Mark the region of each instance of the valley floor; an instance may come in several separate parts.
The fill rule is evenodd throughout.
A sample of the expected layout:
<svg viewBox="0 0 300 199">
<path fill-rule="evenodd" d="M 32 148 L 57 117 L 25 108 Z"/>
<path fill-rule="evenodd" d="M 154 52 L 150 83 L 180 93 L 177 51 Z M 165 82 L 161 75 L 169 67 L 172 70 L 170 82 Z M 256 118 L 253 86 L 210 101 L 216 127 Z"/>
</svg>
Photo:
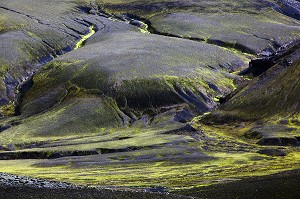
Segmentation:
<svg viewBox="0 0 300 199">
<path fill-rule="evenodd" d="M 54 182 L 51 182 L 54 186 L 42 187 L 50 182 L 43 180 L 38 180 L 34 183 L 30 184 L 30 179 L 27 183 L 21 184 L 7 185 L 7 182 L 0 177 L 0 185 L 1 199 L 13 198 L 16 199 L 38 198 L 42 199 L 71 198 L 75 199 L 80 198 L 84 199 L 101 198 L 105 199 L 108 198 L 112 199 L 115 198 L 147 198 L 151 199 L 158 198 L 165 199 L 194 198 L 205 199 L 240 198 L 246 199 L 273 198 L 279 199 L 288 198 L 300 198 L 300 192 L 299 188 L 300 184 L 300 170 L 293 170 L 262 177 L 257 177 L 247 178 L 234 182 L 230 182 L 202 187 L 186 190 L 175 191 L 170 193 L 166 193 L 152 192 L 148 190 L 130 191 L 83 187 L 84 186 L 78 187 L 70 185 L 58 187 L 56 187 Z M 13 176 L 19 179 L 23 177 Z M 10 180 L 9 183 L 13 183 Z"/>
</svg>

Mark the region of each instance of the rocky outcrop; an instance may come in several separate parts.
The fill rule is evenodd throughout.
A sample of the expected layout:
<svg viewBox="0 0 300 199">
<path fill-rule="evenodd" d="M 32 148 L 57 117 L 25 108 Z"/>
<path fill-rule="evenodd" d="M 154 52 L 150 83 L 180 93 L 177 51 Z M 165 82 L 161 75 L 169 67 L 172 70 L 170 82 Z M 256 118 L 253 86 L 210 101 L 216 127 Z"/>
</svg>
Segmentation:
<svg viewBox="0 0 300 199">
<path fill-rule="evenodd" d="M 71 198 L 110 198 L 108 199 L 117 198 L 140 198 L 138 197 L 147 198 L 174 198 L 178 199 L 183 198 L 190 198 L 183 196 L 179 195 L 171 194 L 167 192 L 166 188 L 162 187 L 155 187 L 147 189 L 141 189 L 137 191 L 123 190 L 115 190 L 107 188 L 96 188 L 81 186 L 72 185 L 68 183 L 58 182 L 47 180 L 14 175 L 5 173 L 0 173 L 0 189 L 2 193 L 1 198 L 12 198 L 16 199 L 33 198 L 38 198 L 49 199 L 70 197 Z"/>
<path fill-rule="evenodd" d="M 77 187 L 73 185 L 67 183 L 50 181 L 39 179 L 29 178 L 31 177 L 20 176 L 4 173 L 0 173 L 0 187 L 13 187 L 17 188 L 18 187 L 25 187 L 23 186 L 30 188 L 28 187 L 35 188 L 42 188 L 61 189 L 73 188 Z"/>
</svg>

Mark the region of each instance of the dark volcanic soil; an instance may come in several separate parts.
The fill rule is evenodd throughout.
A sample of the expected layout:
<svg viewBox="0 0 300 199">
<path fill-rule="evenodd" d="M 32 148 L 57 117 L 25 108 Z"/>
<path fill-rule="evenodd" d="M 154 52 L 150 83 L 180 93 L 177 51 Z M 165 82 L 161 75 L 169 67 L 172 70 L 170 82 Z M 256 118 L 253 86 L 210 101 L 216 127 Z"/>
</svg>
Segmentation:
<svg viewBox="0 0 300 199">
<path fill-rule="evenodd" d="M 83 198 L 90 198 L 88 199 L 97 198 L 111 198 L 109 199 L 116 198 L 152 198 L 163 198 L 161 199 L 168 198 L 191 198 L 167 193 L 156 193 L 147 191 L 143 191 L 139 190 L 138 192 L 130 191 L 123 191 L 107 189 L 85 187 L 83 186 L 76 186 L 66 183 L 45 180 L 13 175 L 4 173 L 0 173 L 0 199 L 23 199 L 32 198 L 49 199 L 72 198 L 76 199 Z"/>
<path fill-rule="evenodd" d="M 278 199 L 293 199 L 300 198 L 300 170 L 293 170 L 272 175 L 268 176 L 248 178 L 240 181 L 236 181 L 222 184 L 211 185 L 211 186 L 192 189 L 184 191 L 180 191 L 180 194 L 192 196 L 198 198 L 204 198 L 219 199 L 230 198 L 253 199 L 267 199 L 271 198 Z"/>
<path fill-rule="evenodd" d="M 0 199 L 35 198 L 56 198 L 105 198 L 160 198 L 165 199 L 188 198 L 201 198 L 212 199 L 235 198 L 251 199 L 255 198 L 258 199 L 262 198 L 266 199 L 271 198 L 281 199 L 279 198 L 290 199 L 300 198 L 300 170 L 294 170 L 268 176 L 248 178 L 240 181 L 231 182 L 187 190 L 181 190 L 177 192 L 167 193 L 157 193 L 145 191 L 140 191 L 136 192 L 132 191 L 121 191 L 115 190 L 83 187 L 75 186 L 70 184 L 43 180 L 6 174 L 0 174 Z"/>
</svg>

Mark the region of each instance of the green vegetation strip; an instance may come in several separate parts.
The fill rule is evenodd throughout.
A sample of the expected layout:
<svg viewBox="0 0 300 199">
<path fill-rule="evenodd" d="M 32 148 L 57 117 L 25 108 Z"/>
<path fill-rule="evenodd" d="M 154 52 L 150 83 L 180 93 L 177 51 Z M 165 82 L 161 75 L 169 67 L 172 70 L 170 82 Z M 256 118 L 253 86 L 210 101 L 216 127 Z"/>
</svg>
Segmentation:
<svg viewBox="0 0 300 199">
<path fill-rule="evenodd" d="M 213 153 L 208 154 L 218 158 L 214 160 L 208 160 L 191 163 L 167 162 L 169 161 L 144 163 L 120 164 L 116 164 L 97 166 L 91 163 L 86 166 L 73 165 L 71 161 L 68 165 L 62 166 L 43 167 L 36 165 L 42 161 L 36 160 L 24 160 L 0 161 L 1 172 L 4 172 L 16 174 L 68 182 L 76 184 L 82 184 L 94 186 L 119 186 L 126 187 L 130 186 L 135 187 L 165 186 L 171 189 L 185 189 L 195 187 L 204 186 L 216 183 L 235 180 L 243 177 L 268 175 L 287 170 L 299 169 L 300 154 L 299 150 L 290 153 L 285 157 L 270 157 L 253 153 Z"/>
<path fill-rule="evenodd" d="M 95 34 L 95 26 L 93 25 L 89 27 L 89 33 L 85 35 L 82 36 L 82 37 L 78 42 L 75 47 L 75 49 L 77 49 L 83 46 L 84 42 L 93 35 Z"/>
</svg>

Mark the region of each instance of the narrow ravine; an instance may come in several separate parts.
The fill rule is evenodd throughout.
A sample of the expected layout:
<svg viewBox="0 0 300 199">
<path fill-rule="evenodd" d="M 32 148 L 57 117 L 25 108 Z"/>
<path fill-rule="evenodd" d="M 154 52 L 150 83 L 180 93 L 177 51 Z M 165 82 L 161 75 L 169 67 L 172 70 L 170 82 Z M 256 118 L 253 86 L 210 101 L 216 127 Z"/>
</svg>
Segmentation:
<svg viewBox="0 0 300 199">
<path fill-rule="evenodd" d="M 50 54 L 50 58 L 46 60 L 45 60 L 39 65 L 39 69 L 33 72 L 31 76 L 27 77 L 24 81 L 19 84 L 16 89 L 16 97 L 14 103 L 15 110 L 15 114 L 16 116 L 21 114 L 20 110 L 20 106 L 22 102 L 22 100 L 26 93 L 27 92 L 32 88 L 33 84 L 33 79 L 36 72 L 37 72 L 44 66 L 48 63 L 52 61 L 60 56 L 68 53 L 79 48 L 83 47 L 87 39 L 88 39 L 95 34 L 97 30 L 95 27 L 95 25 L 91 25 L 89 28 L 89 32 L 87 34 L 83 35 L 81 35 L 81 39 L 77 42 L 74 48 L 69 51 L 65 52 L 60 55 L 51 56 L 51 52 Z"/>
<path fill-rule="evenodd" d="M 82 36 L 82 37 L 77 43 L 74 49 L 75 50 L 83 46 L 87 39 L 88 39 L 95 34 L 96 30 L 95 29 L 95 25 L 93 25 L 89 27 L 89 33 L 85 35 Z"/>
<path fill-rule="evenodd" d="M 159 31 L 151 24 L 150 20 L 141 17 L 136 15 L 128 14 L 117 15 L 113 13 L 108 13 L 97 6 L 91 6 L 94 11 L 96 10 L 97 11 L 92 13 L 99 15 L 97 16 L 105 17 L 113 21 L 125 22 L 126 23 L 135 26 L 139 29 L 141 33 L 147 34 L 151 34 L 169 37 L 188 40 L 199 42 L 203 42 L 209 44 L 238 55 L 241 58 L 247 62 L 250 62 L 253 58 L 257 57 L 257 54 L 250 49 L 245 46 L 241 45 L 230 45 L 218 40 L 206 39 L 195 37 L 186 37 L 172 33 Z M 91 14 L 90 12 L 91 8 L 89 7 L 81 7 L 80 11 L 81 11 L 87 14 Z"/>
<path fill-rule="evenodd" d="M 187 37 L 168 32 L 162 32 L 158 30 L 151 24 L 150 20 L 134 15 L 126 13 L 127 14 L 117 15 L 113 13 L 108 13 L 102 9 L 98 6 L 95 5 L 90 7 L 96 11 L 98 15 L 106 17 L 114 21 L 121 21 L 135 26 L 143 33 L 150 34 L 154 34 L 164 36 L 177 38 L 195 41 L 200 42 L 204 42 L 208 44 L 216 46 L 231 52 L 235 54 L 239 54 L 239 56 L 245 57 L 249 62 L 253 59 L 260 57 L 260 54 L 256 52 L 252 49 L 248 47 L 238 43 L 234 45 L 225 42 L 220 40 L 208 39 L 201 38 L 197 37 Z M 284 15 L 291 17 L 295 19 L 300 19 L 300 2 L 293 0 L 277 0 L 276 4 L 269 1 L 264 1 L 268 4 L 276 11 Z M 277 46 L 277 44 L 274 44 L 274 49 L 276 49 L 274 54 L 277 54 L 277 51 L 281 51 L 282 47 L 289 45 L 290 44 L 285 44 L 282 46 Z M 89 11 L 92 9 L 88 7 L 82 10 L 86 13 L 90 15 Z"/>
</svg>

